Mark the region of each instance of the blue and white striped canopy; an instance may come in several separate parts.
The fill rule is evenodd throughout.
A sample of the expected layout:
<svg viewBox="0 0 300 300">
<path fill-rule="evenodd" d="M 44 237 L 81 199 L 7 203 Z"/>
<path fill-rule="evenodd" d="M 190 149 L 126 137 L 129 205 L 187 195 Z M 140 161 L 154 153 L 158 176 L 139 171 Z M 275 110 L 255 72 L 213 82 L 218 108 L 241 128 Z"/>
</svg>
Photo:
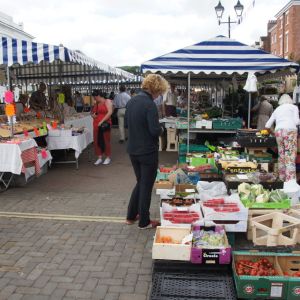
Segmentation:
<svg viewBox="0 0 300 300">
<path fill-rule="evenodd" d="M 169 73 L 176 74 L 180 72 L 185 74 L 190 72 L 194 74 L 231 74 L 235 73 L 239 74 L 243 74 L 250 71 L 256 73 L 275 72 L 279 70 L 290 68 L 295 70 L 299 70 L 299 65 L 293 62 L 241 43 L 223 36 L 218 36 L 216 38 L 193 45 L 164 55 L 145 62 L 141 66 L 142 72 L 160 73 L 165 74 Z"/>
<path fill-rule="evenodd" d="M 48 62 L 50 63 L 57 60 L 64 62 L 70 62 L 93 67 L 108 73 L 121 76 L 126 79 L 135 79 L 134 75 L 121 69 L 112 67 L 108 65 L 95 60 L 88 57 L 79 51 L 71 50 L 63 46 L 57 46 L 12 38 L 0 36 L 0 65 L 12 66 L 16 64 L 23 65 L 29 63 L 38 64 L 42 61 Z"/>
</svg>

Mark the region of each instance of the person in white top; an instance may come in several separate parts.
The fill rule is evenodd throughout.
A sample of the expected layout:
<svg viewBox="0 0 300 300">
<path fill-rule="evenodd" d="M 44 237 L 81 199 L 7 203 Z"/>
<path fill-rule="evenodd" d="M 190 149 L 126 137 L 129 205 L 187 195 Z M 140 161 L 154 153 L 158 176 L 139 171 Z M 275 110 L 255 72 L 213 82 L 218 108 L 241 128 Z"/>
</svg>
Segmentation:
<svg viewBox="0 0 300 300">
<path fill-rule="evenodd" d="M 177 87 L 173 84 L 171 84 L 171 88 L 164 96 L 164 100 L 165 110 L 165 114 L 167 117 L 171 116 L 175 117 L 177 116 L 176 111 L 177 99 L 177 95 L 175 91 L 175 87 Z"/>
<path fill-rule="evenodd" d="M 299 111 L 297 106 L 293 105 L 293 101 L 289 95 L 285 94 L 280 97 L 279 103 L 279 107 L 277 107 L 266 124 L 266 129 L 270 129 L 276 121 L 275 134 L 278 147 L 278 164 L 279 178 L 284 181 L 296 180 L 296 166 L 295 164 L 297 152 L 297 127 L 300 123 L 299 115 Z"/>
</svg>

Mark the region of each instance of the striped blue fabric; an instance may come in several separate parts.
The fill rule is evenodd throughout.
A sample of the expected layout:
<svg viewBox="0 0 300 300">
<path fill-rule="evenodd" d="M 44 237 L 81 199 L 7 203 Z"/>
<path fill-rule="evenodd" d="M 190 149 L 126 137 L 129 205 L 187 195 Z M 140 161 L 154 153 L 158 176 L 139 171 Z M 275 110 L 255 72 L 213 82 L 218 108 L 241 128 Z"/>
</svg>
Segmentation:
<svg viewBox="0 0 300 300">
<path fill-rule="evenodd" d="M 299 70 L 299 65 L 293 62 L 241 43 L 232 39 L 227 38 L 222 35 L 208 41 L 204 41 L 175 51 L 150 60 L 142 64 L 141 67 L 143 73 L 149 72 L 171 73 L 175 74 L 179 72 L 186 73 L 190 72 L 196 74 L 204 73 L 207 74 L 213 73 L 218 74 L 231 74 L 235 73 L 242 74 L 251 71 L 256 73 L 275 72 L 279 70 L 291 68 L 295 70 Z"/>
<path fill-rule="evenodd" d="M 79 51 L 73 51 L 63 46 L 57 46 L 16 39 L 2 36 L 0 34 L 0 65 L 5 64 L 3 65 L 11 66 L 15 64 L 23 65 L 29 63 L 39 64 L 42 60 L 50 63 L 56 60 L 59 60 L 63 62 L 72 62 L 77 64 L 91 66 L 110 74 L 117 75 L 126 80 L 135 80 L 135 75 L 117 68 L 112 67 L 108 65 L 95 60 L 88 57 Z"/>
</svg>

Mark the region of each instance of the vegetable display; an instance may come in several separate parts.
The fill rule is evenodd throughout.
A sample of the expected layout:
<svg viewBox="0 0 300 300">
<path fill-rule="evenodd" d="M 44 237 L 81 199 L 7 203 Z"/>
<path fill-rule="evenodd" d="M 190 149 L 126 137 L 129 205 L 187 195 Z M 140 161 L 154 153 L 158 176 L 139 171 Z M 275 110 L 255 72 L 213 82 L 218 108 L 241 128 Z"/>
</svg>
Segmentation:
<svg viewBox="0 0 300 300">
<path fill-rule="evenodd" d="M 262 185 L 260 184 L 255 184 L 243 183 L 238 186 L 238 191 L 240 198 L 242 202 L 261 203 L 265 203 L 270 202 L 279 203 L 289 198 L 283 191 L 279 190 L 274 190 L 270 192 L 264 189 Z"/>
<path fill-rule="evenodd" d="M 225 231 L 223 230 L 219 232 L 216 232 L 211 230 L 209 231 L 202 230 L 194 232 L 193 237 L 193 247 L 220 247 L 225 247 Z"/>
</svg>

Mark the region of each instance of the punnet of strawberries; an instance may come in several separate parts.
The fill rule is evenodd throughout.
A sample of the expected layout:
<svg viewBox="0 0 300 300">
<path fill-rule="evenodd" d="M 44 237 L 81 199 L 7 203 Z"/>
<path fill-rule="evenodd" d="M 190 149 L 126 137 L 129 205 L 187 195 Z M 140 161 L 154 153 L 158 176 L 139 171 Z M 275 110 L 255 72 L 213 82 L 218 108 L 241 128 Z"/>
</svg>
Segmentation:
<svg viewBox="0 0 300 300">
<path fill-rule="evenodd" d="M 277 271 L 275 269 L 273 264 L 266 258 L 261 258 L 257 260 L 241 260 L 237 261 L 235 265 L 237 274 L 239 275 L 258 276 L 277 276 L 279 275 Z"/>
</svg>

